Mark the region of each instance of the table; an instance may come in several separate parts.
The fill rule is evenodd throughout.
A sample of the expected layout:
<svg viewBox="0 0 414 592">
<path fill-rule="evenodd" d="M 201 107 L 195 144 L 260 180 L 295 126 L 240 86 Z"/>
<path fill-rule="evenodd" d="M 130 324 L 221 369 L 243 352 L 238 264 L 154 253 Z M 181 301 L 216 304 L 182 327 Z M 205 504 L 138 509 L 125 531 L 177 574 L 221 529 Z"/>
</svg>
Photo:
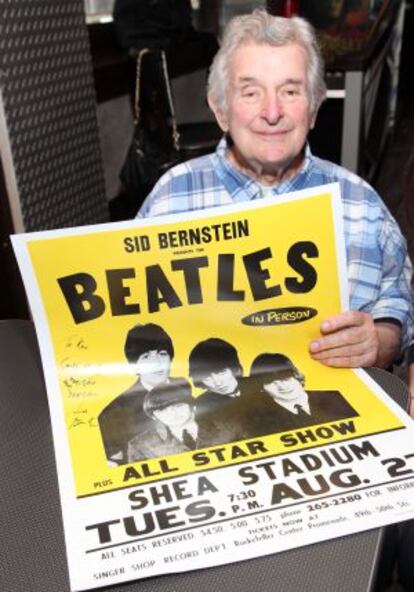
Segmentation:
<svg viewBox="0 0 414 592">
<path fill-rule="evenodd" d="M 0 590 L 14 592 L 69 592 L 69 587 L 50 421 L 40 359 L 33 325 L 29 320 L 0 321 L 0 502 L 1 506 L 0 519 Z M 333 590 L 337 592 L 365 592 L 373 589 L 386 528 L 381 528 L 247 561 L 196 571 L 152 578 L 99 589 L 116 592 L 212 592 L 251 592 L 255 590 L 266 592 L 281 590 L 285 592 Z M 370 369 L 369 374 L 402 405 L 407 407 L 408 391 L 403 382 L 391 374 L 377 369 Z"/>
</svg>

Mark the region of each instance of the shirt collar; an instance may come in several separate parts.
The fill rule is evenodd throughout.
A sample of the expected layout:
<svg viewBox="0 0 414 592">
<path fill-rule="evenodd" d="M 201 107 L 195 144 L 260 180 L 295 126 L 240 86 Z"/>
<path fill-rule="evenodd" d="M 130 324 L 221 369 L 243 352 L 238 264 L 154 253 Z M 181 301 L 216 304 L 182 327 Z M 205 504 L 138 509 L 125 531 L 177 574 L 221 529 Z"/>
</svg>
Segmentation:
<svg viewBox="0 0 414 592">
<path fill-rule="evenodd" d="M 305 392 L 303 395 L 297 398 L 293 401 L 289 401 L 287 402 L 283 401 L 278 401 L 278 404 L 286 409 L 292 413 L 297 414 L 298 412 L 295 406 L 300 405 L 304 411 L 310 414 L 310 410 L 308 397 Z"/>
<path fill-rule="evenodd" d="M 228 146 L 227 137 L 223 136 L 216 149 L 216 155 L 218 162 L 218 166 L 217 171 L 222 181 L 235 203 L 239 203 L 264 197 L 264 192 L 268 197 L 269 191 L 264 191 L 261 184 L 251 177 L 241 171 L 230 162 L 226 155 Z M 305 156 L 301 167 L 297 174 L 292 178 L 279 184 L 271 189 L 272 194 L 275 196 L 301 189 L 306 185 L 306 180 L 310 172 L 313 157 L 308 143 L 305 148 Z"/>
</svg>

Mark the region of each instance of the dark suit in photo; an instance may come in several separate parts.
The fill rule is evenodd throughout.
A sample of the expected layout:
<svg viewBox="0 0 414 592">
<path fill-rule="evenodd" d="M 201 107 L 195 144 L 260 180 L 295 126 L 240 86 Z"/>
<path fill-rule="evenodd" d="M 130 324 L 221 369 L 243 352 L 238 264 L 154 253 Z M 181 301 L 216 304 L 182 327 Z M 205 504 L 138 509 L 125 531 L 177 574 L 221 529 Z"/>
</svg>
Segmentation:
<svg viewBox="0 0 414 592">
<path fill-rule="evenodd" d="M 147 430 L 153 420 L 149 419 L 143 410 L 143 404 L 144 398 L 148 391 L 138 379 L 129 389 L 117 397 L 108 405 L 103 410 L 98 417 L 99 425 L 107 459 L 118 464 L 124 464 L 128 462 L 128 450 L 129 442 L 141 433 Z M 184 385 L 189 389 L 189 384 L 185 379 L 179 378 L 170 378 L 168 382 L 162 386 L 173 389 L 180 388 Z M 152 392 L 159 387 L 155 387 Z"/>
<path fill-rule="evenodd" d="M 220 441 L 220 430 L 214 423 L 207 420 L 202 421 L 198 426 L 197 438 L 193 438 L 189 433 L 185 434 L 182 440 L 177 439 L 169 428 L 156 420 L 149 420 L 143 430 L 129 442 L 128 446 L 127 455 L 128 462 L 134 462 L 152 458 L 163 457 L 199 449 L 211 446 L 213 442 Z"/>
<path fill-rule="evenodd" d="M 252 426 L 257 435 L 263 435 L 302 428 L 323 423 L 335 421 L 358 416 L 358 414 L 355 410 L 338 391 L 307 391 L 310 414 L 308 414 L 304 411 L 296 414 L 274 401 L 272 397 L 266 393 L 260 392 L 256 395 L 255 405 L 250 414 Z"/>
<path fill-rule="evenodd" d="M 250 432 L 248 424 L 248 416 L 247 411 L 252 393 L 250 392 L 248 379 L 242 378 L 238 378 L 239 396 L 232 396 L 219 394 L 212 391 L 208 390 L 201 394 L 196 400 L 196 421 L 201 425 L 205 422 L 214 426 L 214 437 L 210 438 L 210 446 L 241 440 L 248 438 Z"/>
</svg>

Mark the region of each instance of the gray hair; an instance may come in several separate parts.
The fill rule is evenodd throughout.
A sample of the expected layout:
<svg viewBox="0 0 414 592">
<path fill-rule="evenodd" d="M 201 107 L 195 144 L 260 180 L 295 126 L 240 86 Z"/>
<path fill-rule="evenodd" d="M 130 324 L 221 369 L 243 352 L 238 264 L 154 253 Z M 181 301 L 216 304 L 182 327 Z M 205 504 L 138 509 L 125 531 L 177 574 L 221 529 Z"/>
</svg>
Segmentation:
<svg viewBox="0 0 414 592">
<path fill-rule="evenodd" d="M 252 42 L 271 45 L 276 47 L 296 43 L 304 48 L 308 56 L 308 77 L 307 84 L 311 111 L 315 116 L 326 95 L 326 87 L 324 79 L 324 64 L 314 30 L 306 19 L 299 17 L 286 18 L 273 16 L 262 9 L 256 9 L 252 13 L 235 17 L 231 19 L 225 29 L 220 48 L 211 65 L 208 81 L 208 92 L 211 96 L 220 110 L 225 112 L 227 107 L 227 92 L 229 84 L 229 66 L 234 53 L 241 45 Z"/>
</svg>

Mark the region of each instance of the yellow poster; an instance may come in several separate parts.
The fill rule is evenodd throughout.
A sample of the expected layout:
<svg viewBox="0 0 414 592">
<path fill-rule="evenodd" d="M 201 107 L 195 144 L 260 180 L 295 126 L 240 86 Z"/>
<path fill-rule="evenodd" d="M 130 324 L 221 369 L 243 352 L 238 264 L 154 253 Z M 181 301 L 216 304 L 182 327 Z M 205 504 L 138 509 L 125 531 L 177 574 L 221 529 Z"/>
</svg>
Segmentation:
<svg viewBox="0 0 414 592">
<path fill-rule="evenodd" d="M 177 531 L 191 533 L 188 549 L 195 549 L 194 537 L 204 540 L 207 525 L 224 525 L 302 500 L 305 507 L 310 498 L 354 492 L 350 505 L 369 503 L 358 491 L 377 484 L 368 472 L 377 473 L 379 452 L 371 438 L 407 433 L 406 419 L 364 372 L 328 368 L 313 360 L 308 353 L 309 342 L 320 335 L 320 322 L 348 307 L 341 210 L 338 185 L 330 185 L 283 197 L 274 205 L 263 200 L 240 208 L 232 206 L 184 215 L 16 236 L 13 241 L 30 300 L 41 349 L 50 404 L 64 516 L 75 511 L 76 520 L 65 520 L 72 585 L 77 590 L 160 573 L 203 567 L 269 553 L 265 544 L 237 546 L 237 553 L 230 534 L 217 530 L 221 553 L 194 556 L 191 550 L 170 562 L 154 559 L 154 541 Z M 335 535 L 329 523 L 326 528 L 301 530 L 296 537 L 282 537 L 272 552 Z M 139 553 L 149 564 L 137 572 L 126 549 L 144 537 Z M 373 527 L 374 517 L 356 526 L 348 519 L 341 533 Z M 344 470 L 369 461 L 373 463 L 364 477 Z M 305 480 L 320 470 L 317 488 Z M 377 481 L 385 482 L 390 476 L 384 468 Z M 100 578 L 105 563 L 112 575 Z M 238 535 L 250 525 L 240 525 Z"/>
</svg>

